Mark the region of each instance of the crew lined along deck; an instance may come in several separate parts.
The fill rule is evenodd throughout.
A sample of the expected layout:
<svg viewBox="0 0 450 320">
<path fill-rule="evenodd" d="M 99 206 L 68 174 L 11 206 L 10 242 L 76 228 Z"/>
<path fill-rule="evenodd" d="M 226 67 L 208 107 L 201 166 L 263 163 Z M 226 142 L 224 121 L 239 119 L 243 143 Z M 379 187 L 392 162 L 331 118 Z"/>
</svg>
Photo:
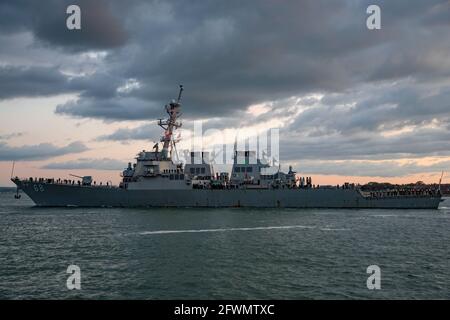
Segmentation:
<svg viewBox="0 0 450 320">
<path fill-rule="evenodd" d="M 429 189 L 399 189 L 397 190 L 392 190 L 374 191 L 366 192 L 362 191 L 363 196 L 373 198 L 399 197 L 411 196 L 412 197 L 421 197 L 419 196 L 425 197 L 434 196 L 440 194 L 439 190 Z"/>
<path fill-rule="evenodd" d="M 426 197 L 439 195 L 439 190 L 431 189 L 396 189 L 373 191 L 362 191 L 360 185 L 351 183 L 346 183 L 342 185 L 337 185 L 333 186 L 327 185 L 323 185 L 323 186 L 311 184 L 311 180 L 309 177 L 307 184 L 303 185 L 301 183 L 293 185 L 276 185 L 270 186 L 244 185 L 225 185 L 217 183 L 221 181 L 211 180 L 212 184 L 200 185 L 192 185 L 193 189 L 265 189 L 318 189 L 356 189 L 363 197 L 376 199 L 402 197 Z M 124 188 L 121 186 L 115 186 L 109 181 L 105 183 L 93 181 L 92 183 L 84 184 L 82 180 L 54 178 L 35 178 L 31 177 L 27 179 L 20 179 L 16 177 L 13 179 L 26 183 L 48 184 L 52 184 L 74 186 L 81 186 L 105 188 Z M 301 181 L 300 177 L 297 181 Z"/>
<path fill-rule="evenodd" d="M 59 179 L 51 178 L 36 178 L 31 177 L 27 179 L 20 179 L 17 177 L 15 177 L 15 180 L 19 180 L 19 181 L 32 183 L 51 184 L 65 185 L 80 186 L 102 187 L 115 188 L 118 186 L 114 186 L 111 181 L 107 181 L 106 183 L 101 182 L 97 183 L 98 182 L 94 181 L 90 184 L 83 183 L 83 181 L 81 180 L 69 179 L 65 179 L 57 178 Z"/>
</svg>

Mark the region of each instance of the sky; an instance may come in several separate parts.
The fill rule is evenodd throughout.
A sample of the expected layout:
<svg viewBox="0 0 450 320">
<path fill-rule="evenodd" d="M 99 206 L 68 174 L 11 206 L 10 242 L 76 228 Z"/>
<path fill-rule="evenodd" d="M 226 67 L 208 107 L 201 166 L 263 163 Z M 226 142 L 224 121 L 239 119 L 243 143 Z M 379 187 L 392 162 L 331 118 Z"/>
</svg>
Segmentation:
<svg viewBox="0 0 450 320">
<path fill-rule="evenodd" d="M 450 171 L 450 2 L 442 0 L 407 0 L 383 1 L 331 0 L 287 1 L 280 0 L 212 1 L 200 0 L 128 1 L 0 0 L 0 186 L 12 186 L 10 180 L 12 164 L 15 160 L 15 175 L 26 177 L 54 177 L 69 178 L 68 174 L 93 175 L 97 181 L 120 181 L 119 172 L 143 149 L 150 150 L 162 133 L 155 120 L 164 116 L 164 104 L 178 95 L 178 85 L 183 84 L 183 138 L 197 119 L 216 132 L 204 138 L 205 147 L 217 141 L 217 130 L 230 144 L 236 135 L 251 134 L 270 128 L 279 128 L 280 158 L 284 167 L 291 164 L 299 174 L 311 176 L 318 184 L 379 181 L 402 183 L 419 181 L 438 182 L 442 171 Z M 368 30 L 366 9 L 371 3 L 381 7 L 381 30 Z M 81 8 L 81 30 L 68 30 L 66 8 L 73 3 Z"/>
</svg>

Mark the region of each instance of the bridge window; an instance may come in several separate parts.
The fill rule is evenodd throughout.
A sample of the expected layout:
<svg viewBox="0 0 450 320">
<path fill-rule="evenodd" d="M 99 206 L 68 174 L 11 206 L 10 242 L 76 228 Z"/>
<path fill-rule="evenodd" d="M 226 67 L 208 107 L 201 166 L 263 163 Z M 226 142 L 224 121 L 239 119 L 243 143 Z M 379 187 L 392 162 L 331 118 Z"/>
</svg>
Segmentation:
<svg viewBox="0 0 450 320">
<path fill-rule="evenodd" d="M 235 167 L 235 172 L 240 172 L 240 167 Z"/>
<path fill-rule="evenodd" d="M 201 168 L 201 173 L 204 174 L 205 174 L 205 170 L 206 171 L 204 167 Z"/>
<path fill-rule="evenodd" d="M 252 167 L 247 167 L 247 171 L 246 169 L 247 172 L 252 172 L 253 167 L 252 169 Z"/>
<path fill-rule="evenodd" d="M 190 173 L 193 174 L 195 173 L 195 168 L 191 167 L 190 169 Z"/>
</svg>

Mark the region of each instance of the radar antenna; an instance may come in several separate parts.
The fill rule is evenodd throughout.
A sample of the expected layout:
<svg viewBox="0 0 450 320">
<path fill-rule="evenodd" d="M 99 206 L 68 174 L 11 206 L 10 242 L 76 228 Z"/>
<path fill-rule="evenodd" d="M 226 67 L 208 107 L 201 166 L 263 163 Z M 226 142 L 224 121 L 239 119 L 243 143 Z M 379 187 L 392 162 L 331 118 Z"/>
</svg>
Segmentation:
<svg viewBox="0 0 450 320">
<path fill-rule="evenodd" d="M 177 102 L 178 103 L 180 103 L 183 90 L 184 90 L 183 85 L 180 84 L 179 86 L 180 88 L 178 97 Z"/>
<path fill-rule="evenodd" d="M 177 121 L 178 117 L 182 114 L 180 113 L 181 103 L 180 103 L 183 90 L 184 90 L 183 85 L 179 85 L 180 88 L 178 96 L 177 101 L 173 100 L 165 106 L 167 112 L 169 116 L 169 118 L 165 120 L 161 119 L 158 120 L 158 125 L 164 129 L 164 134 L 161 138 L 161 142 L 163 142 L 163 146 L 161 154 L 162 154 L 162 159 L 169 159 L 169 147 L 171 146 L 171 142 L 174 129 L 181 127 L 182 123 Z"/>
</svg>

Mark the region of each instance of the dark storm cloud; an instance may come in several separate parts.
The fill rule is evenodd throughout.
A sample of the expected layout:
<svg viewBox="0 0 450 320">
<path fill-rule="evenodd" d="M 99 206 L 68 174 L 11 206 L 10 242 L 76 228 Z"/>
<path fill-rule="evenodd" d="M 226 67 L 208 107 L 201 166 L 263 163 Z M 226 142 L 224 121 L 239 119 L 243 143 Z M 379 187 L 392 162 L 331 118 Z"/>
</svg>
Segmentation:
<svg viewBox="0 0 450 320">
<path fill-rule="evenodd" d="M 72 170 L 81 169 L 109 170 L 120 170 L 126 167 L 126 162 L 108 158 L 98 159 L 84 158 L 72 161 L 62 162 L 50 163 L 42 167 L 42 169 Z"/>
<path fill-rule="evenodd" d="M 121 85 L 121 79 L 106 74 L 96 73 L 92 75 L 78 76 L 74 77 L 65 75 L 57 67 L 49 66 L 0 66 L 0 100 L 17 97 L 44 96 L 73 92 L 79 92 L 84 99 L 82 104 L 88 104 L 90 99 L 96 99 L 96 101 L 103 98 L 107 98 L 115 94 L 117 86 Z"/>
<path fill-rule="evenodd" d="M 3 99 L 18 97 L 41 96 L 53 95 L 68 92 L 68 80 L 57 68 L 51 67 L 34 67 L 0 66 L 0 100 Z"/>
<path fill-rule="evenodd" d="M 36 145 L 26 145 L 18 147 L 14 147 L 0 141 L 0 161 L 25 160 L 42 160 L 50 158 L 67 154 L 76 153 L 82 152 L 88 150 L 84 144 L 80 142 L 73 142 L 68 145 L 63 147 L 59 147 L 49 143 L 43 143 Z"/>
<path fill-rule="evenodd" d="M 108 1 L 96 0 L 92 1 L 86 0 L 54 0 L 42 1 L 18 0 L 13 2 L 9 1 L 0 1 L 0 32 L 19 32 L 24 30 L 28 30 L 32 31 L 36 38 L 49 46 L 53 46 L 70 51 L 79 51 L 97 49 L 105 49 L 119 47 L 125 44 L 127 36 L 118 16 L 120 13 L 113 11 Z M 80 6 L 82 15 L 82 26 L 81 30 L 72 31 L 66 28 L 66 19 L 70 15 L 66 14 L 66 8 L 70 5 L 76 5 Z"/>
<path fill-rule="evenodd" d="M 186 117 L 205 117 L 229 115 L 251 104 L 312 92 L 339 92 L 364 82 L 413 77 L 424 80 L 448 77 L 447 55 L 450 39 L 448 31 L 428 22 L 435 17 L 442 20 L 442 10 L 436 10 L 437 5 L 445 8 L 443 1 L 398 1 L 376 2 L 382 6 L 383 22 L 382 29 L 374 32 L 367 30 L 365 24 L 365 8 L 374 1 L 284 1 L 245 1 L 208 2 L 202 1 L 132 1 L 126 4 L 118 1 L 79 3 L 88 20 L 95 16 L 95 23 L 109 29 L 108 35 L 92 31 L 87 25 L 85 38 L 79 41 L 66 34 L 65 28 L 58 28 L 54 17 L 62 18 L 54 11 L 67 3 L 55 5 L 50 11 L 49 19 L 42 18 L 41 9 L 32 14 L 37 24 L 30 26 L 37 37 L 59 46 L 76 49 L 82 42 L 84 50 L 98 49 L 104 40 L 114 47 L 122 29 L 130 36 L 120 49 L 110 49 L 103 66 L 107 73 L 124 81 L 135 77 L 142 85 L 131 94 L 151 106 L 162 105 L 170 98 L 176 96 L 176 83 L 185 83 Z M 152 112 L 146 112 L 137 104 L 116 103 L 111 114 L 104 105 L 116 99 L 118 93 L 109 89 L 108 97 L 86 87 L 84 94 L 90 101 L 80 101 L 81 108 L 71 105 L 57 111 L 71 115 L 109 119 L 146 119 Z M 109 85 L 107 78 L 99 78 L 98 86 Z M 95 40 L 90 41 L 88 36 L 93 36 Z"/>
<path fill-rule="evenodd" d="M 362 82 L 401 78 L 410 76 L 425 77 L 435 74 L 448 75 L 448 69 L 442 71 L 442 64 L 447 61 L 446 54 L 449 48 L 449 34 L 441 31 L 434 36 L 417 36 L 417 32 L 424 29 L 414 10 L 400 12 L 396 5 L 392 8 L 399 14 L 388 16 L 383 29 L 376 32 L 369 32 L 365 26 L 365 2 L 317 1 L 272 2 L 268 1 L 237 3 L 232 2 L 210 5 L 201 5 L 197 2 L 187 8 L 181 4 L 172 7 L 169 21 L 187 32 L 178 35 L 176 28 L 170 27 L 151 43 L 142 45 L 146 50 L 138 51 L 128 70 L 148 86 L 144 86 L 135 94 L 142 94 L 145 98 L 162 102 L 173 95 L 173 78 L 186 84 L 185 100 L 192 115 L 219 116 L 243 109 L 247 105 L 268 100 L 274 100 L 311 91 L 341 91 Z M 431 2 L 428 7 L 418 3 L 423 16 L 433 15 Z M 156 46 L 164 50 L 152 51 L 152 58 L 149 62 L 147 53 Z M 383 11 L 390 11 L 390 1 L 383 5 Z M 415 7 L 415 2 L 403 2 L 403 6 Z M 427 49 L 433 45 L 433 53 Z"/>
<path fill-rule="evenodd" d="M 161 107 L 151 106 L 144 100 L 131 97 L 125 98 L 98 99 L 94 98 L 82 97 L 81 99 L 74 101 L 70 101 L 64 104 L 58 105 L 55 112 L 58 114 L 69 114 L 76 117 L 103 118 L 104 114 L 109 114 L 107 120 L 121 120 L 125 119 L 134 120 L 140 120 L 144 117 L 147 119 L 155 119 L 157 115 L 161 115 Z"/>
</svg>

